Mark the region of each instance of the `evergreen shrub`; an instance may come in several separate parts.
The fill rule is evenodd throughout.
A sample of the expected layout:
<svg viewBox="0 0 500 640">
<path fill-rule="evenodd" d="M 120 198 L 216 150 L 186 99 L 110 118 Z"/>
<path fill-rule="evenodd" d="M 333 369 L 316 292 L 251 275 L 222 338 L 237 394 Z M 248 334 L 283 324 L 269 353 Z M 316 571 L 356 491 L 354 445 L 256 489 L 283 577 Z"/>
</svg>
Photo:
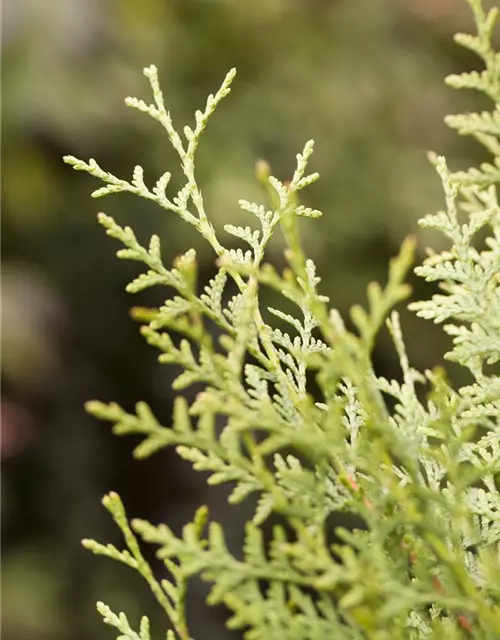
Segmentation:
<svg viewBox="0 0 500 640">
<path fill-rule="evenodd" d="M 84 539 L 86 548 L 126 564 L 141 574 L 168 618 L 167 640 L 191 638 L 185 604 L 189 581 L 197 574 L 211 585 L 208 605 L 223 603 L 231 613 L 228 627 L 241 630 L 247 640 L 340 638 L 345 639 L 500 638 L 500 374 L 500 213 L 495 186 L 500 180 L 500 56 L 490 45 L 498 10 L 484 11 L 480 0 L 467 0 L 476 21 L 477 35 L 457 34 L 456 42 L 479 55 L 485 70 L 447 77 L 450 86 L 478 90 L 494 102 L 491 111 L 447 116 L 446 123 L 462 135 L 472 135 L 494 159 L 464 171 L 450 172 L 443 157 L 429 155 L 443 184 L 445 209 L 422 219 L 420 224 L 444 234 L 450 247 L 438 253 L 431 252 L 415 273 L 440 286 L 440 293 L 409 305 L 420 317 L 441 324 L 453 343 L 445 358 L 468 370 L 468 384 L 455 389 L 443 368 L 419 372 L 410 364 L 396 306 L 411 295 L 404 278 L 412 264 L 415 240 L 409 237 L 390 264 L 386 286 L 368 285 L 368 305 L 351 308 L 352 332 L 321 292 L 314 262 L 304 254 L 297 228 L 297 218 L 319 218 L 320 212 L 300 204 L 299 193 L 319 178 L 307 170 L 314 142 L 306 142 L 289 183 L 272 176 L 266 162 L 258 162 L 256 174 L 267 190 L 268 204 L 238 201 L 254 224 L 244 227 L 226 224 L 223 231 L 241 240 L 242 249 L 225 249 L 222 234 L 211 223 L 195 173 L 196 151 L 209 117 L 228 94 L 236 71 L 230 71 L 219 89 L 195 115 L 195 126 L 176 130 L 164 103 L 155 66 L 143 70 L 153 90 L 153 104 L 127 97 L 126 104 L 160 122 L 178 156 L 186 183 L 175 196 L 166 195 L 171 173 L 165 172 L 151 189 L 138 165 L 130 182 L 104 171 L 94 159 L 86 163 L 68 155 L 64 161 L 106 183 L 93 194 L 94 198 L 125 191 L 153 201 L 197 229 L 217 254 L 217 275 L 207 283 L 198 283 L 196 254 L 192 249 L 179 256 L 170 270 L 163 263 L 158 235 L 143 247 L 132 230 L 101 213 L 98 218 L 108 234 L 123 245 L 117 257 L 144 263 L 147 269 L 126 287 L 132 294 L 157 285 L 175 291 L 159 309 L 135 308 L 146 341 L 160 351 L 159 361 L 182 367 L 172 387 L 179 392 L 194 384 L 200 390 L 191 406 L 182 394 L 176 398 L 171 426 L 162 426 L 143 402 L 131 414 L 116 404 L 89 402 L 86 409 L 98 418 L 111 422 L 116 435 L 139 434 L 143 437 L 134 454 L 142 459 L 170 445 L 198 471 L 209 472 L 208 484 L 231 484 L 230 505 L 257 495 L 254 517 L 248 522 L 241 557 L 235 557 L 227 548 L 223 531 L 202 505 L 178 537 L 168 525 L 128 519 L 118 494 L 109 492 L 102 501 L 123 533 L 124 549 Z M 374 371 L 372 354 L 377 335 L 387 325 L 402 368 L 399 379 L 384 379 Z M 104 622 L 116 628 L 121 639 L 150 640 L 149 618 L 145 616 L 136 632 L 124 614 L 97 603 Z M 282 272 L 264 261 L 269 238 L 280 229 L 286 242 L 286 267 Z M 169 579 L 157 579 L 141 551 L 139 540 L 156 545 Z M 260 305 L 258 294 L 266 287 L 296 306 L 296 315 Z M 359 526 L 330 531 L 333 516 L 341 512 L 355 515 Z M 273 513 L 281 518 L 268 541 L 261 528 Z M 290 334 L 270 324 L 273 317 L 290 326 Z"/>
</svg>

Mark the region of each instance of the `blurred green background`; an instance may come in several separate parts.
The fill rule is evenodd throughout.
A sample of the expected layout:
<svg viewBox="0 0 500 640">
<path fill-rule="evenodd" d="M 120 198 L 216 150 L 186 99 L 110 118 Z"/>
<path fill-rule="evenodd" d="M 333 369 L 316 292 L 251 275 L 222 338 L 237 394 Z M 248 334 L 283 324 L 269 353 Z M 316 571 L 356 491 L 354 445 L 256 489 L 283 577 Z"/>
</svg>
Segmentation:
<svg viewBox="0 0 500 640">
<path fill-rule="evenodd" d="M 163 621 L 140 578 L 126 568 L 89 555 L 78 545 L 82 536 L 120 542 L 99 500 L 111 488 L 121 493 L 130 514 L 181 527 L 201 502 L 209 503 L 213 517 L 225 523 L 230 544 L 238 548 L 246 510 L 226 507 L 224 490 L 205 490 L 204 481 L 168 451 L 142 464 L 131 460 L 132 441 L 114 440 L 106 426 L 94 422 L 81 409 L 86 399 L 115 400 L 130 409 L 137 400 L 149 401 L 162 422 L 170 423 L 173 371 L 156 364 L 155 353 L 138 335 L 137 325 L 128 317 L 129 306 L 159 302 L 159 291 L 131 298 L 123 289 L 138 267 L 114 259 L 115 245 L 95 222 L 100 209 L 135 228 L 140 239 L 159 232 L 167 260 L 194 245 L 199 254 L 202 280 L 215 272 L 211 250 L 174 216 L 123 193 L 96 202 L 88 196 L 98 183 L 64 165 L 61 156 L 95 157 L 104 168 L 128 179 L 136 162 L 142 164 L 150 181 L 169 168 L 174 170 L 173 190 L 181 184 L 176 159 L 157 122 L 122 106 L 125 95 L 151 99 L 141 68 L 153 63 L 158 66 L 165 98 L 179 129 L 189 122 L 232 65 L 239 69 L 230 97 L 222 103 L 206 130 L 198 158 L 198 174 L 212 220 L 224 238 L 223 223 L 244 220 L 236 202 L 240 198 L 263 200 L 254 175 L 254 161 L 264 157 L 281 180 L 291 176 L 296 154 L 310 137 L 317 141 L 310 168 L 323 177 L 303 195 L 306 204 L 325 211 L 321 221 L 306 221 L 301 227 L 309 255 L 316 260 L 324 291 L 345 315 L 350 304 L 363 300 L 367 282 L 385 279 L 387 263 L 407 233 L 418 233 L 420 257 L 431 238 L 417 229 L 417 218 L 443 205 L 440 184 L 425 156 L 428 149 L 446 153 L 454 169 L 479 159 L 480 150 L 444 127 L 444 114 L 482 107 L 478 96 L 456 93 L 442 84 L 446 74 L 477 67 L 477 60 L 453 44 L 452 33 L 472 28 L 468 9 L 461 0 L 7 0 L 3 5 L 2 348 L 2 628 L 5 640 L 82 640 L 114 637 L 95 612 L 94 601 L 101 599 L 136 623 L 141 612 L 152 615 L 155 633 L 164 633 Z M 440 362 L 446 345 L 439 330 L 404 313 L 404 328 L 414 364 L 421 369 Z M 204 587 L 194 584 L 190 611 L 194 638 L 231 638 L 223 629 L 225 613 L 203 607 Z M 397 375 L 395 358 L 384 336 L 376 355 L 377 367 L 387 375 Z M 277 237 L 268 259 L 281 264 L 282 246 Z M 415 296 L 429 295 L 430 290 L 416 282 Z"/>
</svg>

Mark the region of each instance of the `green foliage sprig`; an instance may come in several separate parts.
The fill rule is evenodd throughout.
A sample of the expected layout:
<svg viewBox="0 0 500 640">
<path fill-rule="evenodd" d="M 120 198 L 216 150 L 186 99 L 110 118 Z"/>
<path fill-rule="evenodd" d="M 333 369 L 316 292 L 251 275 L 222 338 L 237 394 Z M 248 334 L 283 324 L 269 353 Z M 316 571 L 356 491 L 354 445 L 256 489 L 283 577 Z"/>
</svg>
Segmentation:
<svg viewBox="0 0 500 640">
<path fill-rule="evenodd" d="M 350 314 L 357 333 L 347 330 L 339 314 L 319 292 L 314 262 L 304 255 L 297 228 L 298 217 L 317 218 L 322 214 L 299 203 L 299 192 L 319 177 L 306 171 L 314 143 L 306 143 L 289 184 L 279 181 L 262 162 L 257 172 L 269 194 L 269 206 L 240 200 L 240 207 L 254 218 L 252 226 L 225 225 L 225 232 L 241 240 L 242 248 L 226 250 L 210 221 L 195 174 L 195 157 L 200 137 L 214 109 L 229 92 L 235 73 L 232 69 L 219 90 L 195 116 L 195 128 L 185 127 L 180 137 L 164 104 L 155 66 L 144 70 L 153 91 L 154 105 L 130 97 L 125 102 L 161 123 L 180 159 L 186 183 L 172 199 L 165 195 L 171 173 L 165 173 L 151 190 L 145 184 L 142 167 L 136 166 L 130 183 L 102 170 L 93 159 L 86 163 L 69 156 L 65 161 L 105 182 L 92 196 L 128 191 L 154 201 L 195 227 L 215 250 L 219 271 L 207 285 L 199 284 L 194 250 L 179 256 L 170 270 L 163 264 L 158 236 L 142 247 L 130 227 L 121 228 L 110 216 L 98 215 L 108 234 L 123 244 L 118 257 L 143 262 L 148 269 L 126 287 L 132 293 L 163 284 L 176 292 L 160 308 L 138 310 L 145 339 L 160 351 L 159 361 L 183 367 L 172 387 L 180 391 L 195 383 L 204 387 L 190 406 L 182 394 L 176 398 L 172 426 L 160 425 L 147 405 L 139 403 L 132 415 L 116 404 L 88 403 L 89 412 L 112 423 L 116 434 L 141 434 L 144 438 L 134 452 L 141 458 L 170 445 L 197 470 L 210 472 L 209 484 L 231 483 L 230 503 L 239 503 L 253 493 L 259 495 L 253 519 L 247 524 L 242 559 L 236 558 L 226 547 L 223 529 L 201 508 L 179 537 L 167 526 L 127 520 L 120 498 L 112 492 L 103 501 L 124 535 L 126 550 L 85 540 L 87 548 L 127 564 L 142 574 L 171 623 L 167 638 L 190 639 L 184 601 L 190 578 L 198 574 L 212 585 L 208 604 L 224 603 L 232 614 L 227 626 L 243 630 L 245 638 L 345 639 L 498 638 L 500 631 L 500 495 L 497 488 L 500 469 L 500 377 L 494 369 L 500 358 L 500 216 L 495 185 L 500 179 L 500 56 L 490 45 L 497 9 L 485 13 L 479 0 L 468 0 L 476 21 L 478 36 L 458 35 L 456 40 L 482 57 L 486 70 L 447 78 L 452 87 L 479 89 L 496 103 L 493 112 L 447 117 L 449 126 L 477 138 L 493 156 L 493 161 L 464 172 L 450 173 L 443 158 L 431 157 L 443 184 L 447 209 L 422 219 L 421 225 L 439 230 L 451 241 L 449 250 L 431 253 L 416 273 L 439 284 L 443 293 L 410 305 L 420 316 L 443 324 L 454 345 L 445 357 L 467 368 L 471 384 L 454 390 L 442 369 L 420 373 L 410 366 L 396 305 L 411 294 L 404 280 L 412 262 L 415 241 L 410 237 L 390 265 L 387 285 L 369 284 L 367 309 L 355 305 Z M 371 358 L 374 341 L 386 323 L 401 363 L 401 380 L 386 380 L 375 373 Z M 267 286 L 296 305 L 300 319 L 273 307 L 266 311 L 291 326 L 289 334 L 267 323 L 262 314 L 260 291 Z M 149 622 L 144 618 L 137 634 L 122 613 L 118 616 L 101 603 L 97 606 L 106 623 L 115 627 L 123 638 L 149 640 Z M 269 239 L 279 228 L 284 235 L 288 267 L 281 273 L 263 260 Z M 170 578 L 158 582 L 140 550 L 138 539 L 157 545 Z M 337 530 L 338 543 L 331 545 L 330 517 L 341 510 L 359 516 L 363 528 Z M 283 515 L 287 526 L 274 526 L 270 543 L 265 543 L 261 526 L 272 513 Z M 312 398 L 307 372 L 314 372 L 321 398 Z M 221 328 L 220 344 L 215 344 L 207 320 Z M 235 282 L 238 292 L 227 300 L 228 280 Z"/>
</svg>

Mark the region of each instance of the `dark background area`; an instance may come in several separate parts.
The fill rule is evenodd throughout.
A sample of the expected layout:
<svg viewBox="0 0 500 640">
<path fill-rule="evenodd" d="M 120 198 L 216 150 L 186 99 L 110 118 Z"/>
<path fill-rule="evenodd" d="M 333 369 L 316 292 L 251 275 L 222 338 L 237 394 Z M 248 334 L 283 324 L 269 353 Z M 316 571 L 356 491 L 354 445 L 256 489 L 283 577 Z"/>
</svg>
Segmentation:
<svg viewBox="0 0 500 640">
<path fill-rule="evenodd" d="M 156 635 L 164 632 L 164 622 L 142 579 L 127 568 L 82 550 L 78 541 L 85 536 L 120 543 L 117 533 L 99 500 L 111 488 L 120 493 L 131 515 L 166 522 L 178 530 L 200 503 L 209 503 L 212 517 L 224 522 L 230 543 L 237 550 L 248 507 L 228 508 L 223 489 L 207 491 L 203 481 L 169 450 L 144 463 L 132 460 L 133 439 L 118 440 L 82 411 L 87 399 L 115 400 L 130 410 L 138 399 L 148 401 L 161 421 L 170 424 L 173 371 L 156 363 L 156 352 L 145 344 L 128 314 L 130 306 L 161 301 L 162 291 L 130 297 L 123 288 L 139 271 L 136 265 L 115 260 L 116 245 L 95 222 L 100 209 L 133 227 L 141 240 L 155 232 L 162 236 L 166 263 L 193 245 L 198 252 L 202 282 L 215 273 L 212 249 L 173 215 L 127 194 L 96 201 L 89 198 L 98 181 L 63 164 L 61 156 L 95 157 L 102 167 L 128 180 L 135 164 L 142 164 L 150 182 L 167 170 L 173 169 L 172 191 L 181 184 L 176 158 L 157 122 L 122 105 L 127 94 L 150 100 L 149 86 L 140 70 L 151 63 L 158 65 L 165 100 L 180 131 L 234 65 L 239 69 L 230 97 L 221 104 L 202 138 L 197 167 L 210 218 L 228 245 L 232 238 L 222 231 L 223 223 L 246 221 L 236 202 L 240 198 L 263 201 L 254 173 L 255 160 L 265 157 L 277 178 L 286 179 L 294 169 L 295 155 L 310 137 L 317 142 L 310 168 L 323 177 L 303 195 L 305 204 L 324 210 L 324 218 L 301 225 L 306 246 L 323 279 L 323 291 L 344 315 L 352 303 L 362 301 L 369 280 L 384 281 L 388 262 L 408 233 L 418 234 L 420 258 L 430 241 L 437 249 L 441 240 L 417 229 L 417 219 L 443 205 L 440 183 L 425 155 L 429 148 L 446 154 L 453 169 L 480 159 L 481 150 L 444 127 L 444 114 L 483 107 L 478 96 L 458 93 L 444 86 L 444 75 L 479 66 L 475 58 L 452 43 L 453 32 L 472 29 L 468 9 L 462 0 L 69 0 L 7 0 L 3 3 L 2 218 L 2 629 L 5 640 L 82 640 L 113 637 L 93 608 L 96 600 L 104 600 L 114 611 L 126 611 L 133 626 L 144 612 L 152 617 Z M 439 330 L 403 311 L 403 325 L 413 364 L 420 369 L 440 363 L 447 344 Z M 210 611 L 201 603 L 205 590 L 194 584 L 191 617 L 194 638 L 229 638 L 223 629 L 224 611 Z M 397 375 L 397 361 L 386 337 L 382 336 L 375 360 L 385 375 Z M 283 248 L 280 237 L 271 242 L 269 260 L 279 264 Z M 430 290 L 417 281 L 414 297 L 429 296 Z"/>
</svg>

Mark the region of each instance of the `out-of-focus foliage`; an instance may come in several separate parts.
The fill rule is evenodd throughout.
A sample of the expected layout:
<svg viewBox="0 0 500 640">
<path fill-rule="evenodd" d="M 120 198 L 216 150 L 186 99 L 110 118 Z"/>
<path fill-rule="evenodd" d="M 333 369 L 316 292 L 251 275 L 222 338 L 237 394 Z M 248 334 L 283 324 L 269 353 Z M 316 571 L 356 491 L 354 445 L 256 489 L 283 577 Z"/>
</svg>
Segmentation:
<svg viewBox="0 0 500 640">
<path fill-rule="evenodd" d="M 450 161 L 477 153 L 465 142 L 452 144 L 441 118 L 450 111 L 450 92 L 442 84 L 442 76 L 464 67 L 462 54 L 450 45 L 450 34 L 467 28 L 468 15 L 458 0 L 256 0 L 247 3 L 236 0 L 7 0 L 3 7 L 2 343 L 4 356 L 2 376 L 3 500 L 3 625 L 6 639 L 94 637 L 102 633 L 98 620 L 87 615 L 97 594 L 108 602 L 122 589 L 123 573 L 97 573 L 76 542 L 84 534 L 108 539 L 107 525 L 96 507 L 98 495 L 113 485 L 137 515 L 180 523 L 199 501 L 200 486 L 168 456 L 151 467 L 134 466 L 134 483 L 122 448 L 82 413 L 83 400 L 91 396 L 110 397 L 127 407 L 140 396 L 162 413 L 170 414 L 169 380 L 152 366 L 153 354 L 143 346 L 134 323 L 122 322 L 131 301 L 121 291 L 131 272 L 118 268 L 98 227 L 87 194 L 91 184 L 62 165 L 61 156 L 69 151 L 80 157 L 96 156 L 117 175 L 128 175 L 138 160 L 152 177 L 173 165 L 171 152 L 151 124 L 121 106 L 123 94 L 141 95 L 145 88 L 138 70 L 154 61 L 162 71 L 161 81 L 175 120 L 184 125 L 232 65 L 239 68 L 236 90 L 207 132 L 197 165 L 211 217 L 221 230 L 223 222 L 240 223 L 237 198 L 260 199 L 253 169 L 256 158 L 265 158 L 280 178 L 290 177 L 290 159 L 309 137 L 317 139 L 314 166 L 325 178 L 311 190 L 306 205 L 326 211 L 321 225 L 303 226 L 308 254 L 315 255 L 327 292 L 340 310 L 359 297 L 369 279 L 383 278 L 387 258 L 422 214 L 437 207 L 440 186 L 424 155 L 430 145 L 447 152 Z M 174 241 L 164 246 L 166 263 L 174 252 L 196 246 L 203 271 L 213 263 L 211 251 L 173 217 L 123 195 L 108 199 L 105 210 L 123 223 L 131 222 L 141 238 L 153 228 Z M 438 342 L 416 322 L 411 329 L 418 333 L 415 366 L 431 365 Z M 199 619 L 207 638 L 221 622 Z M 392 366 L 393 360 L 381 351 L 377 356 L 382 369 Z M 214 518 L 224 522 L 224 509 L 216 496 Z M 282 259 L 279 241 L 271 247 L 277 263 Z M 162 488 L 144 493 L 145 483 Z M 132 601 L 126 610 L 143 609 Z M 233 537 L 241 536 L 236 522 Z M 463 102 L 479 109 L 477 101 Z"/>
</svg>

